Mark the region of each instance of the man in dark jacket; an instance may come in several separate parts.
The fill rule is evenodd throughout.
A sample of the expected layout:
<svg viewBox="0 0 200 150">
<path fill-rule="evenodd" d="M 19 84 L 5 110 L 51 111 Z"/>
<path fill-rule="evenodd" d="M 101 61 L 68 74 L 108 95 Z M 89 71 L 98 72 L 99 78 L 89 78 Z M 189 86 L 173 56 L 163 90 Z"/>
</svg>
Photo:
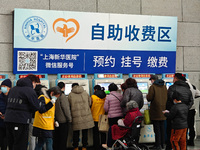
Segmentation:
<svg viewBox="0 0 200 150">
<path fill-rule="evenodd" d="M 6 109 L 7 98 L 10 88 L 11 90 L 12 82 L 11 83 L 10 79 L 6 79 L 1 83 L 1 87 L 0 102 L 0 149 L 2 150 L 6 150 L 7 148 L 6 130 L 6 129 L 4 121 L 5 116 L 4 116 Z"/>
<path fill-rule="evenodd" d="M 159 79 L 158 79 L 157 75 L 151 75 L 151 78 L 148 80 L 151 80 L 152 85 L 150 87 L 147 96 L 146 95 L 147 101 L 151 102 L 150 107 L 150 117 L 153 124 L 153 126 L 155 134 L 155 144 L 152 148 L 151 146 L 150 149 L 154 149 L 161 150 L 161 148 L 164 148 L 165 138 L 164 120 L 166 120 L 165 116 L 163 115 L 162 111 L 166 109 L 167 95 L 167 89 L 165 85 L 163 80 Z"/>
<path fill-rule="evenodd" d="M 175 91 L 179 93 L 180 93 L 180 98 L 182 102 L 188 106 L 188 109 L 190 109 L 194 102 L 190 89 L 189 85 L 185 82 L 186 80 L 185 76 L 181 73 L 176 73 L 174 74 L 173 83 L 174 83 L 173 85 L 169 87 L 168 92 L 168 97 L 166 107 L 166 109 L 170 111 L 171 107 L 174 105 L 172 96 Z M 170 138 L 171 136 L 171 120 L 167 118 L 167 141 L 166 150 L 170 150 L 171 148 Z"/>
<path fill-rule="evenodd" d="M 192 106 L 194 102 L 191 91 L 190 92 L 190 88 L 188 84 L 188 83 L 184 82 L 186 81 L 186 79 L 183 74 L 179 73 L 175 73 L 174 76 L 173 83 L 174 83 L 173 85 L 169 87 L 168 92 L 168 98 L 166 108 L 167 106 L 167 110 L 170 110 L 173 105 L 174 105 L 173 102 L 172 96 L 175 90 L 176 91 L 177 91 L 182 94 L 180 95 L 181 97 L 182 102 L 186 104 L 189 107 L 187 108 L 191 108 L 191 106 Z"/>
<path fill-rule="evenodd" d="M 17 81 L 17 85 L 13 88 L 10 91 L 8 97 L 6 112 L 5 114 L 6 130 L 8 137 L 8 141 L 9 149 L 12 150 L 27 150 L 28 142 L 29 123 L 31 122 L 32 117 L 32 113 L 33 113 L 38 110 L 44 109 L 48 110 L 49 109 L 53 106 L 52 102 L 50 102 L 46 105 L 44 107 L 40 107 L 38 99 L 36 94 L 33 88 L 35 88 L 36 84 L 36 76 L 34 75 L 29 75 L 25 78 L 22 78 Z"/>
</svg>

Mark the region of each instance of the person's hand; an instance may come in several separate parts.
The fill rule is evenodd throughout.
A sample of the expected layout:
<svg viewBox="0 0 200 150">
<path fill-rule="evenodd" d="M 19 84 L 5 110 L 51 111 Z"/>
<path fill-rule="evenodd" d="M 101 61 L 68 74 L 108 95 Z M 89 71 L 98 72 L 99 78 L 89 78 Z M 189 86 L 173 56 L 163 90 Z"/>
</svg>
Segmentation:
<svg viewBox="0 0 200 150">
<path fill-rule="evenodd" d="M 125 125 L 122 119 L 119 119 L 117 122 L 119 126 L 125 126 Z"/>
<path fill-rule="evenodd" d="M 56 99 L 51 99 L 51 102 L 54 104 L 56 101 Z"/>
<path fill-rule="evenodd" d="M 5 117 L 0 111 L 0 117 L 1 119 L 5 119 Z"/>
<path fill-rule="evenodd" d="M 169 110 L 168 110 L 161 111 L 164 113 L 162 114 L 169 113 Z"/>
<path fill-rule="evenodd" d="M 56 126 L 54 127 L 59 127 L 59 124 L 56 120 L 54 124 Z"/>
</svg>

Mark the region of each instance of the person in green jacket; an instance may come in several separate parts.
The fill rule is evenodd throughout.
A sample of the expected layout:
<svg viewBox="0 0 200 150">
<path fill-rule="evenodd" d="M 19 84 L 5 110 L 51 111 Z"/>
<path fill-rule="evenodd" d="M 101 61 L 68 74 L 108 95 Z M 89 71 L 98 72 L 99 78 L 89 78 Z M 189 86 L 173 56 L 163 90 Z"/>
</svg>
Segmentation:
<svg viewBox="0 0 200 150">
<path fill-rule="evenodd" d="M 155 134 L 155 145 L 152 147 L 149 148 L 152 149 L 161 150 L 163 147 L 164 149 L 165 137 L 164 120 L 166 120 L 166 118 L 162 112 L 166 108 L 167 96 L 167 89 L 162 79 L 158 79 L 157 75 L 151 75 L 150 79 L 152 84 L 149 89 L 146 97 L 147 99 L 147 101 L 151 102 L 150 104 L 150 108 L 149 113 L 150 111 L 150 117 L 151 121 L 153 124 L 153 126 Z"/>
</svg>

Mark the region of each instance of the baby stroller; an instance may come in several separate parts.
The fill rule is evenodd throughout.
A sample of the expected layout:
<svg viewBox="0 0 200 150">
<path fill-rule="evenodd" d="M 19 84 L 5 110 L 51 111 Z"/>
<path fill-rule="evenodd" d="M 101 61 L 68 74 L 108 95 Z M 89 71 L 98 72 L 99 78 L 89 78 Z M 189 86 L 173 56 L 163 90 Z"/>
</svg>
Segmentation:
<svg viewBox="0 0 200 150">
<path fill-rule="evenodd" d="M 141 123 L 144 118 L 143 116 L 139 116 L 135 118 L 131 127 L 121 126 L 120 127 L 126 128 L 131 130 L 123 137 L 121 139 L 117 139 L 113 145 L 112 148 L 112 150 L 149 150 L 149 148 L 144 144 L 140 144 L 138 143 L 140 135 Z"/>
</svg>

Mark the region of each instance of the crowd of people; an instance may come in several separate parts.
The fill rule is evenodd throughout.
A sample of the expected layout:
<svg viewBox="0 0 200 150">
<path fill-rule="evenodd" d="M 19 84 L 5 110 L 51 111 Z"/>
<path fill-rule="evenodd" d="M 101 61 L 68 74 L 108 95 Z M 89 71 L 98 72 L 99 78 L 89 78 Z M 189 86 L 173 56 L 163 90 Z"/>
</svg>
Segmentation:
<svg viewBox="0 0 200 150">
<path fill-rule="evenodd" d="M 67 97 L 64 93 L 66 84 L 59 82 L 57 86 L 48 89 L 40 83 L 40 78 L 30 73 L 27 77 L 19 79 L 12 89 L 12 82 L 8 78 L 1 83 L 0 106 L 0 146 L 1 150 L 7 150 L 7 146 L 11 150 L 43 150 L 45 146 L 45 150 L 66 150 L 67 141 L 70 127 L 73 130 L 72 143 L 74 150 L 79 150 L 80 131 L 82 134 L 82 150 L 86 150 L 88 146 L 88 130 L 93 129 L 93 146 L 95 150 L 110 149 L 116 139 L 123 137 L 129 130 L 120 126 L 124 126 L 131 127 L 134 119 L 138 116 L 142 116 L 140 110 L 144 104 L 143 94 L 138 88 L 136 80 L 132 78 L 128 78 L 125 82 L 121 84 L 121 88 L 122 92 L 119 92 L 118 86 L 113 82 L 108 86 L 109 94 L 104 93 L 105 88 L 98 85 L 94 85 L 94 92 L 91 96 L 77 83 L 73 83 L 71 91 Z M 155 75 L 151 75 L 150 79 L 152 84 L 149 89 L 146 97 L 148 102 L 150 102 L 150 117 L 154 128 L 155 136 L 155 145 L 149 149 L 162 150 L 166 143 L 166 150 L 172 149 L 177 149 L 186 150 L 187 144 L 194 146 L 194 140 L 195 136 L 194 123 L 195 112 L 194 99 L 200 96 L 200 91 L 193 85 L 187 81 L 183 74 L 179 73 L 174 73 L 174 84 L 167 89 L 164 81 Z M 99 116 L 107 113 L 109 125 L 108 135 L 104 132 L 100 132 L 98 126 Z M 167 131 L 164 125 L 165 119 L 167 123 Z M 188 141 L 186 135 L 189 129 L 189 138 Z M 167 140 L 164 138 L 167 132 Z"/>
</svg>

